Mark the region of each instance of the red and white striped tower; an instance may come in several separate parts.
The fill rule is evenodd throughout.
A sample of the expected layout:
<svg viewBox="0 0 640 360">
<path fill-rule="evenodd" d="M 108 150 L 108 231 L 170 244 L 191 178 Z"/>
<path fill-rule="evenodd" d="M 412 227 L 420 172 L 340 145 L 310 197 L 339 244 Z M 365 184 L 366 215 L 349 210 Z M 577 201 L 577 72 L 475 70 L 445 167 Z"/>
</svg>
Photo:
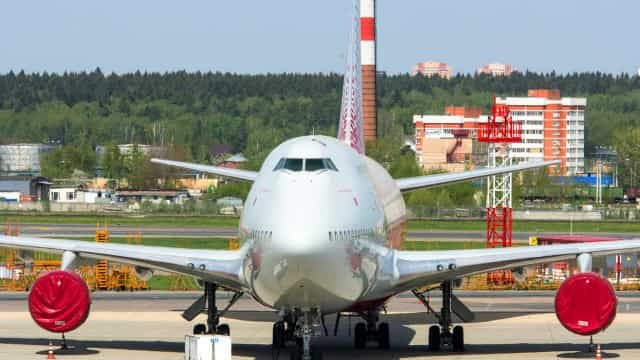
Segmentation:
<svg viewBox="0 0 640 360">
<path fill-rule="evenodd" d="M 375 0 L 360 0 L 361 22 L 361 54 L 362 76 L 362 99 L 364 123 L 364 135 L 365 141 L 375 140 L 377 135 L 377 115 L 376 92 L 376 39 Z"/>
</svg>

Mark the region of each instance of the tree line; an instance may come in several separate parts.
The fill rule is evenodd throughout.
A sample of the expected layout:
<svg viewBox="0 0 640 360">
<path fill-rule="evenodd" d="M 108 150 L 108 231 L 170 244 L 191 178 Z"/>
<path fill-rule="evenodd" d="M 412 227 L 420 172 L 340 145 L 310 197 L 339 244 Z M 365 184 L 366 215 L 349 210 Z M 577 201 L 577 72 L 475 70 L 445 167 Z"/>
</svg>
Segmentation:
<svg viewBox="0 0 640 360">
<path fill-rule="evenodd" d="M 98 67 L 95 71 L 63 74 L 11 72 L 0 75 L 0 130 L 2 143 L 33 142 L 62 145 L 60 149 L 48 156 L 44 165 L 52 174 L 64 176 L 73 171 L 71 163 L 87 171 L 98 165 L 110 176 L 129 177 L 150 172 L 138 157 L 125 157 L 115 151 L 114 144 L 131 143 L 161 145 L 173 150 L 171 156 L 180 160 L 210 162 L 209 147 L 223 142 L 233 146 L 233 152 L 243 152 L 249 160 L 248 167 L 256 169 L 269 151 L 287 138 L 314 133 L 334 136 L 337 132 L 342 82 L 341 74 L 274 74 L 252 75 L 193 72 L 104 74 Z M 560 89 L 563 96 L 586 97 L 588 101 L 585 125 L 585 152 L 590 155 L 597 146 L 611 146 L 621 150 L 628 164 L 640 160 L 640 152 L 637 148 L 640 124 L 640 78 L 626 74 L 615 75 L 596 72 L 567 74 L 518 72 L 509 77 L 493 77 L 486 75 L 457 75 L 450 79 L 414 77 L 407 74 L 379 76 L 379 142 L 369 146 L 368 153 L 386 166 L 395 175 L 414 174 L 420 171 L 410 165 L 411 155 L 400 150 L 405 136 L 413 134 L 413 114 L 441 114 L 448 105 L 481 107 L 488 112 L 494 96 L 526 96 L 528 90 L 534 88 Z M 459 194 L 415 194 L 416 203 L 421 196 L 433 196 L 441 203 L 458 202 Z M 107 153 L 101 164 L 88 153 L 98 145 L 107 145 Z M 468 200 L 469 191 L 460 192 Z M 143 178 L 130 180 L 142 184 Z"/>
</svg>

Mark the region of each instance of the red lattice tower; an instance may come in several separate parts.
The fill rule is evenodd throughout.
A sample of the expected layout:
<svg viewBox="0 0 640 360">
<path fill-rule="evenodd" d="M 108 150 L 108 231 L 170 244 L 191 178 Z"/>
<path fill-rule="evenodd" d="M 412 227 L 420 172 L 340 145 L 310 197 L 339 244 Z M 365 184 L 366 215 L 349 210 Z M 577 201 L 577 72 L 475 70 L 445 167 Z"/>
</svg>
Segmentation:
<svg viewBox="0 0 640 360">
<path fill-rule="evenodd" d="M 513 181 L 511 172 L 510 174 L 492 176 L 487 179 L 487 197 L 486 201 L 487 211 L 486 248 L 512 247 L 512 187 Z M 478 141 L 488 143 L 488 168 L 501 167 L 512 165 L 511 144 L 522 142 L 522 123 L 513 121 L 508 105 L 497 104 L 495 99 L 487 122 L 479 124 L 478 133 Z M 489 273 L 487 279 L 490 284 L 508 284 L 513 283 L 513 277 L 511 271 L 498 271 L 500 272 Z"/>
</svg>

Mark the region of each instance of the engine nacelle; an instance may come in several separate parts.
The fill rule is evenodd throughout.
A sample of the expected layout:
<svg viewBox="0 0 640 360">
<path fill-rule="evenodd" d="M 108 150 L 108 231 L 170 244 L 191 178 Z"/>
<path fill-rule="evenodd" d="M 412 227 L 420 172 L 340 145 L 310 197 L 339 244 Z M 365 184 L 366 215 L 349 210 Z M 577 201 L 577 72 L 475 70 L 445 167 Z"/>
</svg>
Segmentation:
<svg viewBox="0 0 640 360">
<path fill-rule="evenodd" d="M 606 329 L 615 319 L 617 307 L 617 299 L 615 291 L 608 280 L 595 273 L 588 272 L 575 275 L 565 280 L 557 292 L 555 300 L 555 309 L 557 318 L 566 329 L 578 335 L 590 336 Z"/>
<path fill-rule="evenodd" d="M 89 289 L 83 279 L 77 273 L 66 271 L 53 271 L 45 274 L 38 278 L 32 287 L 28 299 L 29 309 L 32 319 L 42 328 L 53 333 L 65 333 L 75 330 L 85 322 L 90 312 L 91 298 Z"/>
<path fill-rule="evenodd" d="M 152 277 L 154 273 L 151 269 L 143 267 L 137 266 L 135 266 L 135 273 L 138 279 L 142 281 L 149 281 Z"/>
</svg>

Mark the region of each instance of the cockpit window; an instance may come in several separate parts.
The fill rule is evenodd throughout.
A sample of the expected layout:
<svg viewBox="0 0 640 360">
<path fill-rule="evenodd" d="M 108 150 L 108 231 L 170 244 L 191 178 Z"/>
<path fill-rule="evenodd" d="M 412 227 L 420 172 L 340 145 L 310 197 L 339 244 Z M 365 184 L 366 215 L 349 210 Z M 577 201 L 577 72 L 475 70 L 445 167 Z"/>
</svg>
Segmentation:
<svg viewBox="0 0 640 360">
<path fill-rule="evenodd" d="M 311 158 L 305 160 L 305 170 L 310 172 L 322 170 L 329 170 L 338 171 L 331 159 L 325 158 Z"/>
<path fill-rule="evenodd" d="M 326 169 L 323 159 L 306 159 L 305 164 L 305 171 L 313 172 L 314 171 L 322 170 Z"/>
<path fill-rule="evenodd" d="M 283 169 L 297 172 L 301 171 L 316 172 L 314 171 L 327 170 L 338 171 L 338 170 L 332 160 L 327 158 L 312 158 L 308 159 L 292 158 L 281 158 L 273 170 L 276 171 Z"/>
<path fill-rule="evenodd" d="M 323 160 L 327 169 L 332 170 L 337 172 L 338 170 L 337 168 L 331 159 L 327 158 Z"/>
<path fill-rule="evenodd" d="M 277 170 L 284 169 L 292 171 L 302 171 L 303 169 L 303 159 L 297 158 L 282 158 L 278 163 L 274 169 L 274 171 Z"/>
</svg>

